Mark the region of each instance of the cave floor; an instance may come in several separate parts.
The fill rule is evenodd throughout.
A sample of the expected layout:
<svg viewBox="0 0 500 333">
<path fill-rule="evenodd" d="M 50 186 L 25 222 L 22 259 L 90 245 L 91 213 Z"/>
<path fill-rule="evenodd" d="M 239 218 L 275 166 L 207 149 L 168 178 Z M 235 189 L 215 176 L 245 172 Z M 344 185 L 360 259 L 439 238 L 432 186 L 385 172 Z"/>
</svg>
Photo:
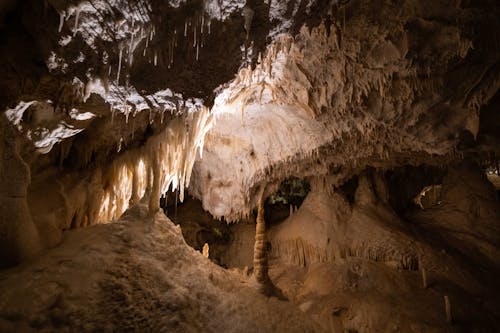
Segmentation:
<svg viewBox="0 0 500 333">
<path fill-rule="evenodd" d="M 194 202 L 188 203 L 178 209 L 177 219 L 181 226 L 177 226 L 160 211 L 153 218 L 143 203 L 130 208 L 117 222 L 70 230 L 65 233 L 62 244 L 21 265 L 0 272 L 0 332 L 109 332 L 113 331 L 170 332 L 341 332 L 349 331 L 356 332 L 490 332 L 499 320 L 494 310 L 500 299 L 494 282 L 497 271 L 478 269 L 480 263 L 473 264 L 442 241 L 436 224 L 425 234 L 397 231 L 383 207 L 357 207 L 348 223 L 353 229 L 345 234 L 355 235 L 363 248 L 375 240 L 379 245 L 396 241 L 389 249 L 420 247 L 428 257 L 427 288 L 423 288 L 421 271 L 416 267 L 402 268 L 390 261 L 378 261 L 354 252 L 345 257 L 324 262 L 292 263 L 274 254 L 270 255 L 269 274 L 273 283 L 288 300 L 262 296 L 250 273 L 255 225 L 248 222 L 231 225 L 230 243 L 210 245 L 210 260 L 188 244 L 203 241 L 195 236 L 215 222 Z M 447 210 L 435 209 L 419 217 L 424 226 L 427 218 L 449 216 Z M 447 322 L 444 295 L 449 295 L 452 306 L 453 324 Z M 312 221 L 310 216 L 296 213 L 298 218 Z M 270 237 L 276 234 L 276 225 L 270 227 Z M 222 225 L 214 224 L 213 228 L 221 231 Z M 228 269 L 217 265 L 221 261 Z"/>
<path fill-rule="evenodd" d="M 259 294 L 249 278 L 235 270 L 226 270 L 213 263 L 185 243 L 180 230 L 163 213 L 157 213 L 154 218 L 149 217 L 145 205 L 139 205 L 129 210 L 117 223 L 92 226 L 67 232 L 61 245 L 46 252 L 37 258 L 14 268 L 0 272 L 0 332 L 136 331 L 147 332 L 312 332 L 323 330 L 290 302 L 281 301 L 273 297 L 267 298 Z"/>
</svg>

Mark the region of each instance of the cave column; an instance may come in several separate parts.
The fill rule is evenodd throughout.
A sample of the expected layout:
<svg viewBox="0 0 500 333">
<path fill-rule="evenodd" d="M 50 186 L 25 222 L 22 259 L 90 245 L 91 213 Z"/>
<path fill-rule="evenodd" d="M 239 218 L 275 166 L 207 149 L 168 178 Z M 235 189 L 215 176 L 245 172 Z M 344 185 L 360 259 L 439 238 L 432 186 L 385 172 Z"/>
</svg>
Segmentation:
<svg viewBox="0 0 500 333">
<path fill-rule="evenodd" d="M 358 187 L 355 193 L 355 204 L 363 206 L 369 206 L 382 205 L 389 206 L 389 192 L 386 181 L 384 172 L 381 170 L 375 170 L 367 169 L 359 176 Z"/>
<path fill-rule="evenodd" d="M 359 206 L 365 206 L 376 205 L 377 201 L 371 175 L 366 171 L 359 176 L 358 185 L 355 194 L 355 203 Z"/>
<path fill-rule="evenodd" d="M 160 210 L 160 196 L 161 192 L 160 185 L 161 178 L 159 157 L 157 153 L 155 153 L 153 159 L 151 167 L 152 169 L 152 183 L 151 192 L 149 198 L 149 211 L 153 214 Z"/>
<path fill-rule="evenodd" d="M 129 206 L 132 206 L 136 204 L 140 201 L 139 190 L 139 185 L 140 177 L 139 166 L 135 165 L 132 171 L 132 192 L 131 197 L 129 202 Z"/>
<path fill-rule="evenodd" d="M 31 257 L 40 250 L 40 242 L 38 232 L 35 225 L 32 220 L 27 201 L 27 192 L 30 181 L 31 182 L 29 165 L 21 157 L 19 151 L 20 140 L 14 129 L 5 120 L 2 114 L 0 117 L 0 267 L 11 266 Z"/>
<path fill-rule="evenodd" d="M 256 222 L 256 227 L 254 249 L 254 256 L 253 260 L 254 270 L 254 275 L 257 282 L 264 286 L 269 284 L 270 280 L 268 274 L 268 262 L 266 246 L 266 228 L 264 216 L 264 189 L 263 187 L 259 196 L 258 205 L 258 212 Z"/>
</svg>

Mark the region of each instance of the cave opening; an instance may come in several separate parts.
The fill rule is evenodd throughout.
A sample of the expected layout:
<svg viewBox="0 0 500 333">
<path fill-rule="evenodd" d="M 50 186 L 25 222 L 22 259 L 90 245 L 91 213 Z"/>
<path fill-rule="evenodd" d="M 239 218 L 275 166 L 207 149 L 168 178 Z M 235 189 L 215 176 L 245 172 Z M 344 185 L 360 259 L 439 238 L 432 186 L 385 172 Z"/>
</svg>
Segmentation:
<svg viewBox="0 0 500 333">
<path fill-rule="evenodd" d="M 187 244 L 199 252 L 203 252 L 204 247 L 208 246 L 210 253 L 209 258 L 215 263 L 226 268 L 244 267 L 245 266 L 252 267 L 251 256 L 253 252 L 253 245 L 252 240 L 255 236 L 255 222 L 257 215 L 257 211 L 253 210 L 250 215 L 242 218 L 237 223 L 229 223 L 223 219 L 218 220 L 203 209 L 201 201 L 193 196 L 186 196 L 183 202 L 179 201 L 178 190 L 168 191 L 160 199 L 160 206 L 173 223 L 180 226 L 182 233 Z M 309 180 L 291 177 L 280 182 L 277 190 L 268 197 L 264 204 L 264 217 L 267 228 L 272 228 L 281 223 L 299 209 L 310 190 Z M 235 244 L 244 238 L 247 248 L 234 251 Z M 240 252 L 244 254 L 240 257 L 228 252 Z M 271 243 L 267 242 L 268 252 L 272 252 Z M 245 261 L 245 265 L 240 264 Z"/>
<path fill-rule="evenodd" d="M 310 191 L 310 186 L 308 180 L 295 177 L 291 177 L 282 181 L 279 185 L 278 189 L 272 194 L 268 198 L 265 203 L 265 219 L 267 224 L 271 226 L 279 223 L 299 209 L 306 196 Z"/>
</svg>

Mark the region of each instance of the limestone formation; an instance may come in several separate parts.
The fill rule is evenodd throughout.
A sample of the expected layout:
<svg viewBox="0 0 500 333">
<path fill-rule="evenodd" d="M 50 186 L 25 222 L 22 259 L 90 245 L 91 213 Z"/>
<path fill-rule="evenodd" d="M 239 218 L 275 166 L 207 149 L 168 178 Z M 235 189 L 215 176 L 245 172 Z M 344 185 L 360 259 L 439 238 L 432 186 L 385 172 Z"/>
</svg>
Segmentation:
<svg viewBox="0 0 500 333">
<path fill-rule="evenodd" d="M 0 222 L 0 267 L 15 264 L 32 257 L 40 250 L 41 246 L 37 230 L 32 220 L 27 201 L 27 192 L 30 181 L 30 171 L 29 167 L 19 154 L 20 146 L 20 140 L 16 135 L 13 129 L 8 127 L 2 114 L 0 118 Z"/>
<path fill-rule="evenodd" d="M 500 166 L 500 40 L 499 1 L 367 0 L 298 1 L 282 0 L 9 0 L 0 2 L 0 317 L 0 332 L 94 332 L 98 331 L 191 332 L 391 332 L 492 332 L 500 326 Z"/>
</svg>

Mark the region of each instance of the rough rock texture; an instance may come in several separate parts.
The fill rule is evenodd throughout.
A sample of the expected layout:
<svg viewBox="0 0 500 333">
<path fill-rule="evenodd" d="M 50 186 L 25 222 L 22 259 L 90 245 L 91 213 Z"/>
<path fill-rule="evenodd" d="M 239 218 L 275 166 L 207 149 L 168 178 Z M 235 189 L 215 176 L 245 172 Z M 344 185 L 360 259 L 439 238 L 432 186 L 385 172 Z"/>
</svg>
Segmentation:
<svg viewBox="0 0 500 333">
<path fill-rule="evenodd" d="M 18 153 L 31 170 L 32 180 L 28 201 L 35 224 L 41 225 L 42 246 L 56 246 L 62 230 L 116 219 L 127 207 L 130 195 L 136 203 L 139 183 L 151 185 L 150 209 L 158 209 L 159 196 L 170 188 L 182 188 L 188 185 L 195 150 L 202 146 L 205 132 L 211 125 L 207 109 L 221 89 L 215 89 L 231 80 L 240 67 L 254 64 L 259 54 L 277 34 L 292 30 L 306 21 L 305 13 L 287 2 L 271 4 L 259 1 L 196 1 L 55 0 L 3 1 L 0 10 L 0 63 L 3 73 L 0 83 L 0 106 L 7 119 L 1 126 L 14 127 L 24 143 Z M 13 215 L 8 206 L 3 206 L 1 215 Z M 314 4 L 311 9 L 319 9 L 329 4 Z M 47 197 L 39 196 L 49 187 Z M 314 13 L 314 25 L 319 22 Z"/>
<path fill-rule="evenodd" d="M 44 256 L 16 268 L 0 272 L 0 332 L 57 332 L 134 331 L 175 332 L 277 332 L 308 332 L 323 331 L 309 319 L 303 318 L 299 310 L 286 303 L 273 298 L 268 299 L 258 294 L 243 276 L 222 269 L 185 244 L 179 229 L 160 212 L 151 219 L 146 205 L 138 205 L 126 213 L 118 223 L 90 227 L 66 233 L 60 247 L 47 251 Z M 24 288 L 18 288 L 21 280 Z"/>
<path fill-rule="evenodd" d="M 0 331 L 115 331 L 244 332 L 317 331 L 398 332 L 489 331 L 499 326 L 500 216 L 497 193 L 485 177 L 498 181 L 500 81 L 500 6 L 496 0 L 429 1 L 357 0 L 345 1 L 165 0 L 13 0 L 0 3 L 0 267 L 24 264 L 0 272 Z M 268 243 L 258 236 L 258 257 L 275 256 L 269 262 L 270 281 L 290 302 L 259 296 L 250 268 L 222 270 L 204 257 L 230 266 L 250 264 L 255 237 L 252 211 L 261 196 L 258 190 L 265 185 L 265 199 L 279 188 L 280 182 L 294 176 L 310 182 L 312 189 L 298 210 L 291 207 L 289 217 L 280 224 L 270 224 Z M 249 224 L 227 230 L 237 234 L 225 253 L 216 228 L 198 229 L 202 222 L 182 230 L 188 242 L 204 249 L 205 257 L 185 245 L 180 232 L 159 210 L 162 195 L 175 188 L 181 201 L 187 187 L 213 217 L 230 223 L 246 219 Z M 426 200 L 412 201 L 427 185 L 441 188 Z M 443 299 L 452 312 L 446 319 Z"/>
<path fill-rule="evenodd" d="M 128 207 L 130 202 L 134 203 L 144 196 L 149 198 L 150 209 L 154 212 L 159 209 L 160 195 L 170 188 L 183 188 L 189 185 L 191 169 L 201 146 L 206 132 L 210 125 L 211 117 L 209 111 L 205 108 L 173 118 L 159 134 L 152 135 L 139 146 L 121 153 L 113 159 L 97 162 L 93 159 L 92 147 L 89 152 L 83 147 L 75 148 L 83 150 L 79 157 L 79 163 L 92 166 L 86 170 L 78 168 L 62 170 L 48 163 L 37 165 L 36 172 L 30 185 L 29 168 L 20 155 L 18 146 L 12 145 L 17 140 L 12 128 L 5 126 L 11 135 L 4 153 L 10 162 L 4 164 L 3 175 L 11 182 L 18 182 L 19 184 L 6 183 L 5 191 L 21 191 L 15 200 L 22 206 L 2 205 L 1 213 L 5 227 L 15 230 L 17 224 L 23 225 L 35 223 L 40 230 L 41 244 L 44 248 L 59 244 L 61 230 L 108 222 L 117 219 Z M 26 244 L 19 245 L 29 247 L 35 246 L 27 229 L 19 235 L 12 232 L 3 234 L 6 243 L 16 244 L 20 241 L 19 237 L 27 237 Z M 19 257 L 13 256 L 9 260 L 6 256 L 4 265 L 19 262 Z M 14 218 L 13 214 L 20 214 L 26 218 Z"/>
<path fill-rule="evenodd" d="M 200 202 L 191 198 L 187 198 L 184 202 L 175 202 L 176 198 L 175 194 L 169 194 L 162 207 L 167 215 L 175 224 L 180 226 L 185 240 L 188 245 L 199 251 L 202 251 L 206 243 L 209 247 L 209 259 L 214 262 L 227 267 L 221 257 L 227 253 L 227 246 L 232 239 L 232 233 L 228 225 L 224 222 L 215 219 L 207 212 L 202 209 Z"/>
<path fill-rule="evenodd" d="M 444 179 L 439 197 L 439 204 L 416 214 L 413 219 L 429 233 L 436 235 L 443 233 L 447 235 L 440 240 L 444 244 L 448 244 L 474 261 L 479 265 L 487 266 L 493 264 L 500 268 L 500 208 L 499 199 L 494 187 L 489 181 L 477 164 L 469 161 L 464 161 L 451 167 Z M 429 235 L 429 240 L 434 236 Z"/>
<path fill-rule="evenodd" d="M 330 186 L 320 186 L 321 182 L 313 181 L 310 192 L 298 210 L 280 224 L 270 227 L 268 234 L 270 245 L 269 275 L 273 283 L 293 303 L 327 330 L 337 332 L 352 330 L 359 332 L 406 332 L 491 331 L 500 321 L 497 304 L 500 300 L 497 281 L 500 274 L 497 257 L 486 251 L 500 248 L 500 242 L 495 237 L 500 219 L 470 215 L 468 208 L 475 198 L 491 194 L 491 188 L 473 163 L 465 162 L 449 169 L 442 193 L 453 192 L 444 203 L 412 214 L 405 220 L 395 214 L 380 190 L 384 179 L 374 173 L 365 173 L 360 178 L 354 201 L 350 203 L 339 190 L 332 191 Z M 251 257 L 246 252 L 252 245 L 253 227 L 241 223 L 230 227 L 234 234 L 227 256 L 229 267 L 242 267 L 244 272 L 251 268 Z M 500 203 L 496 200 L 482 200 L 487 213 L 500 208 Z M 444 295 L 450 299 L 453 327 L 447 322 L 444 301 Z"/>
<path fill-rule="evenodd" d="M 332 194 L 314 187 L 298 211 L 270 231 L 273 259 L 270 263 L 270 277 L 291 301 L 299 305 L 302 310 L 317 320 L 324 328 L 332 331 L 355 330 L 359 332 L 448 332 L 443 296 L 450 298 L 455 328 L 459 331 L 488 331 L 497 325 L 500 319 L 497 307 L 499 296 L 497 281 L 499 274 L 498 256 L 500 219 L 497 214 L 500 207 L 496 194 L 476 165 L 466 162 L 450 168 L 443 184 L 440 204 L 415 215 L 410 223 L 398 217 L 376 191 L 375 177 L 361 176 L 352 207 L 338 192 Z"/>
<path fill-rule="evenodd" d="M 32 221 L 26 198 L 27 194 L 27 189 L 30 182 L 30 171 L 28 166 L 19 153 L 20 147 L 20 140 L 16 136 L 13 129 L 2 126 L 4 122 L 3 116 L 0 116 L 0 129 L 7 129 L 0 132 L 0 267 L 18 262 L 31 256 L 40 248 L 38 232 Z"/>
<path fill-rule="evenodd" d="M 196 186 L 190 189 L 213 215 L 232 221 L 248 214 L 256 204 L 256 189 L 261 182 L 278 182 L 291 175 L 300 177 L 324 174 L 338 177 L 336 183 L 340 184 L 367 167 L 389 168 L 409 164 L 441 164 L 456 158 L 457 147 L 474 141 L 480 128 L 480 111 L 498 91 L 499 83 L 498 61 L 499 51 L 498 36 L 487 34 L 487 30 L 498 31 L 498 21 L 493 13 L 498 13 L 498 4 L 482 7 L 486 3 L 437 1 L 431 2 L 349 1 L 336 16 L 313 29 L 302 28 L 294 39 L 284 35 L 271 45 L 255 69 L 243 68 L 233 82 L 217 97 L 213 111 L 216 117 L 216 124 L 208 134 L 203 158 L 195 166 L 194 175 Z"/>
<path fill-rule="evenodd" d="M 270 271 L 271 277 L 279 288 L 305 312 L 304 316 L 311 316 L 327 330 L 333 332 L 353 331 L 362 332 L 451 332 L 494 331 L 499 320 L 492 315 L 495 305 L 485 306 L 482 297 L 467 292 L 454 284 L 453 280 L 444 279 L 438 274 L 431 271 L 428 278 L 431 285 L 428 289 L 422 288 L 421 272 L 395 270 L 384 264 L 357 257 L 347 257 L 330 263 L 314 264 L 305 269 L 274 263 Z M 451 325 L 446 321 L 444 295 L 449 295 L 455 325 Z"/>
<path fill-rule="evenodd" d="M 133 173 L 152 186 L 151 209 L 158 209 L 158 191 L 189 184 L 190 164 L 195 157 L 180 154 L 178 149 L 194 151 L 203 145 L 204 133 L 212 126 L 205 109 L 215 98 L 213 113 L 216 121 L 195 169 L 191 192 L 202 200 L 203 207 L 215 216 L 232 222 L 248 214 L 256 204 L 255 188 L 262 182 L 271 182 L 271 188 L 290 175 L 303 176 L 329 173 L 339 185 L 368 166 L 388 168 L 404 164 L 437 164 L 457 158 L 456 147 L 470 149 L 477 134 L 482 148 L 495 147 L 495 130 L 481 123 L 482 108 L 489 100 L 484 120 L 494 119 L 498 87 L 498 38 L 497 5 L 494 1 L 452 3 L 445 1 L 426 3 L 380 1 L 320 2 L 221 2 L 101 1 L 31 1 L 6 3 L 0 50 L 0 64 L 5 71 L 0 83 L 0 103 L 10 126 L 32 144 L 23 144 L 19 154 L 31 169 L 29 204 L 35 224 L 42 224 L 42 246 L 57 245 L 61 230 L 116 219 L 127 207 L 130 195 L 138 200 Z M 178 140 L 181 133 L 169 129 L 181 127 L 172 120 L 185 121 L 183 130 L 196 139 Z M 168 141 L 169 153 L 154 156 L 159 138 Z M 168 171 L 159 167 L 166 155 L 177 161 Z M 38 195 L 48 186 L 52 201 Z M 207 122 L 188 121 L 194 112 Z M 145 165 L 146 171 L 137 172 L 142 159 Z"/>
<path fill-rule="evenodd" d="M 350 205 L 341 193 L 329 193 L 326 188 L 313 187 L 299 209 L 285 221 L 277 226 L 270 232 L 273 254 L 296 265 L 305 266 L 320 262 L 329 262 L 350 256 L 360 257 L 378 262 L 382 262 L 397 268 L 414 270 L 418 268 L 418 262 L 419 252 L 415 242 L 408 234 L 410 230 L 376 194 L 372 178 L 365 175 L 360 178 L 358 187 L 356 191 L 354 207 Z"/>
</svg>

